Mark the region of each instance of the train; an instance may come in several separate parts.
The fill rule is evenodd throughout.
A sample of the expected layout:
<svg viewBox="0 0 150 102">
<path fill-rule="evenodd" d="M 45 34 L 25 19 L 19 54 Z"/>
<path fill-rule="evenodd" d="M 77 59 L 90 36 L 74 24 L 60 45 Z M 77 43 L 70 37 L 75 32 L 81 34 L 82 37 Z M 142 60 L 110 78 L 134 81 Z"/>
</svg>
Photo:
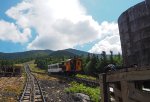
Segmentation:
<svg viewBox="0 0 150 102">
<path fill-rule="evenodd" d="M 72 75 L 78 73 L 82 71 L 82 60 L 79 58 L 74 58 L 72 59 L 68 59 L 65 61 L 60 62 L 62 63 L 57 63 L 49 65 L 48 66 L 48 74 L 56 74 L 61 73 L 69 75 Z"/>
</svg>

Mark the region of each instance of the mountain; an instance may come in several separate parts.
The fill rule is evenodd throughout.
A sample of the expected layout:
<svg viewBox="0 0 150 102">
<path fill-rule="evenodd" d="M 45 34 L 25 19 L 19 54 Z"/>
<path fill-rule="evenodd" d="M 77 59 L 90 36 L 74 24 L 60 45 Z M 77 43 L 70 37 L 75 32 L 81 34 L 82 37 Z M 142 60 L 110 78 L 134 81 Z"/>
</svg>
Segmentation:
<svg viewBox="0 0 150 102">
<path fill-rule="evenodd" d="M 69 48 L 70 49 L 65 49 L 65 51 L 72 53 L 79 56 L 83 55 L 86 56 L 88 55 L 88 52 L 78 50 Z"/>
<path fill-rule="evenodd" d="M 32 50 L 30 51 L 21 52 L 9 53 L 0 53 L 0 59 L 16 59 L 21 58 L 19 59 L 31 58 L 44 57 L 49 55 L 54 51 L 50 50 Z"/>
<path fill-rule="evenodd" d="M 67 56 L 68 57 L 81 56 L 83 55 L 86 56 L 88 55 L 88 52 L 78 50 L 69 48 L 69 49 L 60 50 L 52 52 L 50 55 L 50 56 L 57 57 Z"/>
<path fill-rule="evenodd" d="M 55 57 L 64 57 L 62 56 L 71 57 L 78 55 L 71 52 L 64 50 L 57 50 L 59 51 L 55 51 L 50 54 L 50 56 Z"/>
<path fill-rule="evenodd" d="M 82 55 L 87 56 L 88 54 L 88 52 L 78 50 L 74 49 L 66 49 L 62 50 L 58 50 L 56 51 L 48 50 L 34 50 L 22 52 L 8 53 L 4 53 L 0 52 L 0 59 L 19 59 L 17 58 L 21 59 L 30 58 L 34 58 L 32 59 L 39 57 L 45 57 L 49 56 L 54 57 L 62 57 L 66 56 L 67 57 L 80 56 Z"/>
</svg>

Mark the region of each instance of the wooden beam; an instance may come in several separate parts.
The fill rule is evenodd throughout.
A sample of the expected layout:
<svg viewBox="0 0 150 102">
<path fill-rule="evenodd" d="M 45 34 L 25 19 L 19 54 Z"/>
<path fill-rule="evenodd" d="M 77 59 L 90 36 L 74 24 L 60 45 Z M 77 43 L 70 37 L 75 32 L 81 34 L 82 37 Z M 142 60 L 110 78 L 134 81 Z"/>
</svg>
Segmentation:
<svg viewBox="0 0 150 102">
<path fill-rule="evenodd" d="M 145 80 L 149 80 L 150 78 L 150 70 L 145 70 L 143 71 L 136 71 L 126 72 L 120 73 L 114 74 L 116 73 L 108 75 L 107 76 L 107 80 L 106 78 L 107 82 L 125 81 L 134 81 Z"/>
<path fill-rule="evenodd" d="M 113 74 L 107 75 L 106 81 L 109 82 L 114 82 L 121 81 L 125 80 L 126 74 L 124 73 L 120 73 L 116 74 Z"/>
</svg>

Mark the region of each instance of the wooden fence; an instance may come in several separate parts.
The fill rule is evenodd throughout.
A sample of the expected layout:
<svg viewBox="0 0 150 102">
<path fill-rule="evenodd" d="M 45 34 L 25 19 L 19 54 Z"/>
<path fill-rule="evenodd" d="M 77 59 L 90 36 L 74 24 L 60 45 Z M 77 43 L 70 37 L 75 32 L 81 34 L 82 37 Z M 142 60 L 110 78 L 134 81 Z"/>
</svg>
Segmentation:
<svg viewBox="0 0 150 102">
<path fill-rule="evenodd" d="M 124 69 L 117 71 L 105 73 L 99 75 L 100 79 L 101 95 L 101 102 L 150 102 L 150 67 L 145 67 L 143 68 L 132 68 Z"/>
<path fill-rule="evenodd" d="M 6 66 L 2 66 L 4 67 L 0 67 L 0 77 L 13 76 L 21 76 L 22 67 L 20 66 L 12 66 L 14 67 Z"/>
</svg>

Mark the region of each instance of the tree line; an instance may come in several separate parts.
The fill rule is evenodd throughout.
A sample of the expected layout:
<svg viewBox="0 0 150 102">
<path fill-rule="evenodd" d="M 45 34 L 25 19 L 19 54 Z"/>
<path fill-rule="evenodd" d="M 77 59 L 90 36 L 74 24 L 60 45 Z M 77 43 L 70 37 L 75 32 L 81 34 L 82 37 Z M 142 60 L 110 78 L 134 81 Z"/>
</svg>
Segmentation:
<svg viewBox="0 0 150 102">
<path fill-rule="evenodd" d="M 14 66 L 14 62 L 11 60 L 0 60 L 0 67 L 9 66 L 9 67 L 13 67 Z"/>
<path fill-rule="evenodd" d="M 88 54 L 88 56 L 84 58 L 85 57 L 82 57 L 83 63 L 83 71 L 85 74 L 89 74 L 94 75 L 95 73 L 95 75 L 99 73 L 102 73 L 106 70 L 104 69 L 107 65 L 112 64 L 117 68 L 115 69 L 118 69 L 122 67 L 122 57 L 119 52 L 117 55 L 113 55 L 113 53 L 114 52 L 110 51 L 110 55 L 106 55 L 106 53 L 107 52 L 103 51 L 102 52 L 99 56 L 94 54 Z"/>
<path fill-rule="evenodd" d="M 100 73 L 103 73 L 104 71 L 104 67 L 108 65 L 108 64 L 112 64 L 116 66 L 116 68 L 120 68 L 122 65 L 122 57 L 120 53 L 119 53 L 116 55 L 115 56 L 111 50 L 109 56 L 108 54 L 107 56 L 105 51 L 101 51 L 103 52 L 99 55 L 94 54 L 90 54 L 90 53 L 86 56 L 83 55 L 79 56 L 75 56 L 81 58 L 82 60 L 82 70 L 83 68 L 82 72 L 85 74 L 89 74 L 92 75 Z M 45 69 L 46 70 L 48 66 L 48 65 L 56 63 L 60 63 L 60 62 L 64 61 L 69 58 L 73 58 L 71 57 L 67 57 L 63 56 L 63 57 L 56 58 L 56 57 L 38 58 L 35 60 L 35 64 L 37 64 L 37 68 L 38 67 L 42 69 Z"/>
</svg>

